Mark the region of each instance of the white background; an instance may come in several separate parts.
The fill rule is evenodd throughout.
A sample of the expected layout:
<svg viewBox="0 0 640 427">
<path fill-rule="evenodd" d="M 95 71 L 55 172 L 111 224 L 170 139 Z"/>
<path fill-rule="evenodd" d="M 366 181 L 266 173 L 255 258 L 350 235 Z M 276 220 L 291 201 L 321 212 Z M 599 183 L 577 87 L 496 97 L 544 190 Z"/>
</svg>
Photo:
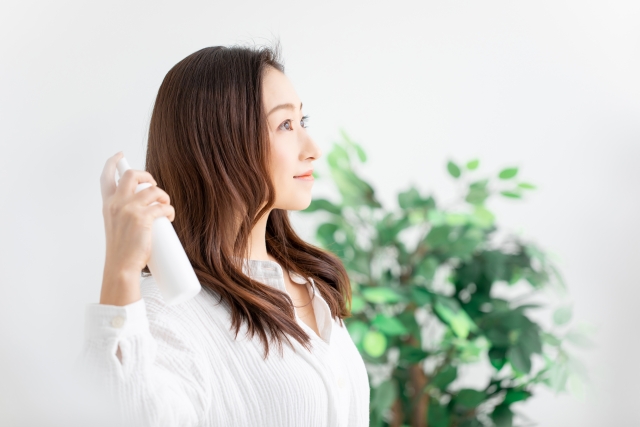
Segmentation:
<svg viewBox="0 0 640 427">
<path fill-rule="evenodd" d="M 639 426 L 640 346 L 636 326 L 640 282 L 636 273 L 640 256 L 639 198 L 640 170 L 640 2 L 631 1 L 550 1 L 330 2 L 63 1 L 3 2 L 0 11 L 0 216 L 0 332 L 0 416 L 7 425 L 72 425 L 92 410 L 64 374 L 82 346 L 84 304 L 99 300 L 105 246 L 98 177 L 107 158 L 122 149 L 133 168 L 142 169 L 150 111 L 162 78 L 175 63 L 200 48 L 213 45 L 264 44 L 280 37 L 286 71 L 311 117 L 309 130 L 326 154 L 342 126 L 370 155 L 361 172 L 373 183 L 383 203 L 392 206 L 396 192 L 412 183 L 444 200 L 455 196 L 444 166 L 450 158 L 462 163 L 478 156 L 482 171 L 491 175 L 506 166 L 519 166 L 522 177 L 540 187 L 522 201 L 498 200 L 490 204 L 501 226 L 532 240 L 555 255 L 568 283 L 575 323 L 586 322 L 596 328 L 596 347 L 583 353 L 592 378 L 585 400 L 540 390 L 536 397 L 517 409 L 543 426 Z"/>
</svg>

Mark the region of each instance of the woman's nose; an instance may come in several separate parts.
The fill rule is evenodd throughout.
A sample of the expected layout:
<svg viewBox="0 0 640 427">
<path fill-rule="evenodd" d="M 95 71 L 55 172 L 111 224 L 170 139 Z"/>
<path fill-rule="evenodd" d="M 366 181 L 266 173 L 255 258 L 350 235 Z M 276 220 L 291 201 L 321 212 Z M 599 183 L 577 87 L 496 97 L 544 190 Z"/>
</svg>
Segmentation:
<svg viewBox="0 0 640 427">
<path fill-rule="evenodd" d="M 309 135 L 308 137 L 307 144 L 308 156 L 306 157 L 311 157 L 315 159 L 321 158 L 322 152 L 319 147 L 313 139 Z"/>
</svg>

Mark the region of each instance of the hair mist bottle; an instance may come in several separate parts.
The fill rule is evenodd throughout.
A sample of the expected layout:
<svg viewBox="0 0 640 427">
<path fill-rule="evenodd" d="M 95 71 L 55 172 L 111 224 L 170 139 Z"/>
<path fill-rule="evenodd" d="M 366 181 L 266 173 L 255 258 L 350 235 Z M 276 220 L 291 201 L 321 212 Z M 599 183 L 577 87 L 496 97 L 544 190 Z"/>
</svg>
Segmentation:
<svg viewBox="0 0 640 427">
<path fill-rule="evenodd" d="M 152 228 L 152 246 L 151 253 L 148 263 L 148 267 L 154 278 L 161 294 L 167 305 L 175 305 L 190 299 L 199 293 L 201 289 L 201 285 L 171 222 L 167 216 L 155 218 Z M 126 170 L 131 169 L 124 156 L 116 165 L 120 179 Z M 150 182 L 139 183 L 136 188 L 135 193 L 151 186 Z M 149 205 L 157 204 L 157 200 Z"/>
</svg>

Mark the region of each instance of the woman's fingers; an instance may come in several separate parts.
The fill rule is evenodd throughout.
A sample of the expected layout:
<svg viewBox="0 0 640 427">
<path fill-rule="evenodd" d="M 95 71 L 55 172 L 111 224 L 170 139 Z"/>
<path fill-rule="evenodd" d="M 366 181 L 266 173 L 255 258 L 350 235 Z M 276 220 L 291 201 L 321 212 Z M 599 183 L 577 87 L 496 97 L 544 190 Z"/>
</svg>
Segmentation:
<svg viewBox="0 0 640 427">
<path fill-rule="evenodd" d="M 121 151 L 107 159 L 100 178 L 100 183 L 103 202 L 107 199 L 106 198 L 114 194 L 116 190 L 115 174 L 117 162 L 123 157 L 123 152 Z"/>
<path fill-rule="evenodd" d="M 148 207 L 147 211 L 154 219 L 159 217 L 166 216 L 172 223 L 175 218 L 175 210 L 173 206 L 169 204 L 158 203 Z"/>
<path fill-rule="evenodd" d="M 163 204 L 170 204 L 170 198 L 168 194 L 163 190 L 155 185 L 142 190 L 134 195 L 133 198 L 136 202 L 144 206 L 149 206 L 152 202 L 156 202 Z"/>
<path fill-rule="evenodd" d="M 123 196 L 127 196 L 135 193 L 136 188 L 140 183 L 147 182 L 157 186 L 157 183 L 149 172 L 140 170 L 128 169 L 120 178 L 116 185 L 115 174 L 117 168 L 117 164 L 124 156 L 122 150 L 114 155 L 107 159 L 100 178 L 101 191 L 104 205 L 107 198 L 112 196 L 117 192 Z"/>
<path fill-rule="evenodd" d="M 148 210 L 154 218 L 161 216 L 167 216 L 172 223 L 175 217 L 175 209 L 170 203 L 170 196 L 162 189 L 156 186 L 153 186 L 142 190 L 134 195 L 132 199 L 141 205 L 150 207 Z"/>
<path fill-rule="evenodd" d="M 119 194 L 119 197 L 125 198 L 135 193 L 135 190 L 139 184 L 147 182 L 153 185 L 157 185 L 157 183 L 149 172 L 141 170 L 129 169 L 121 176 L 116 189 L 116 193 Z"/>
</svg>

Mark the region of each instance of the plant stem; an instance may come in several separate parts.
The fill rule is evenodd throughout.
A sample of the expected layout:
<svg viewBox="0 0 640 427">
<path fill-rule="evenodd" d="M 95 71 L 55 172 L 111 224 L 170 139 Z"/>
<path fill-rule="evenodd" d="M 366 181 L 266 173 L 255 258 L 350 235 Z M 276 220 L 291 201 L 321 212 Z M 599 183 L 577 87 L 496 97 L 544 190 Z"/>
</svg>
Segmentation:
<svg viewBox="0 0 640 427">
<path fill-rule="evenodd" d="M 427 427 L 427 421 L 430 396 L 428 393 L 423 393 L 422 391 L 427 384 L 429 380 L 420 364 L 414 364 L 409 368 L 412 386 L 415 391 L 412 407 L 413 409 L 411 425 L 415 427 Z"/>
<path fill-rule="evenodd" d="M 402 427 L 404 419 L 404 414 L 403 412 L 401 399 L 399 396 L 395 401 L 391 409 L 393 414 L 391 424 L 390 422 L 390 427 Z"/>
</svg>

